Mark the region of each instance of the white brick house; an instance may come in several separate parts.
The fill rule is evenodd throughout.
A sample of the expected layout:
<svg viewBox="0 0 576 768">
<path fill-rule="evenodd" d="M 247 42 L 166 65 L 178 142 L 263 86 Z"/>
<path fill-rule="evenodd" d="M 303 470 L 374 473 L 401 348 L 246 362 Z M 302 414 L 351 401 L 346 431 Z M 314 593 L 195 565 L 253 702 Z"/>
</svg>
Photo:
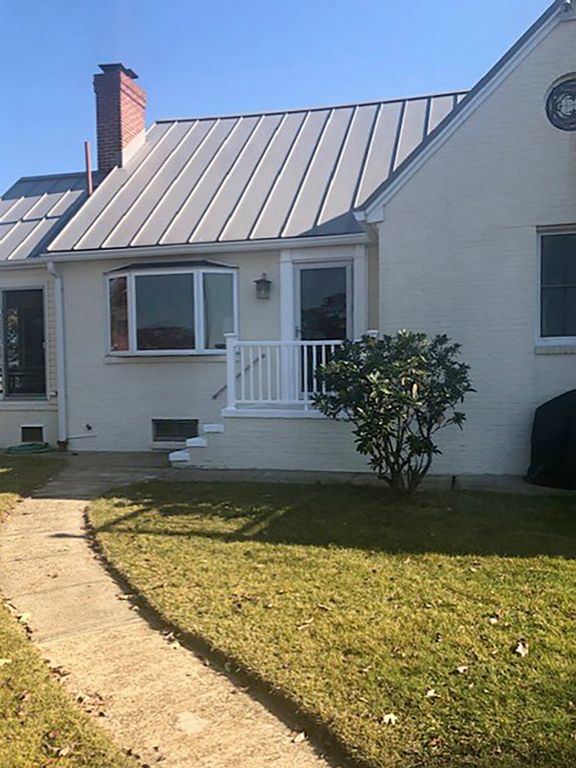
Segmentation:
<svg viewBox="0 0 576 768">
<path fill-rule="evenodd" d="M 143 131 L 145 98 L 132 72 L 119 65 L 106 66 L 97 78 L 99 162 L 94 194 L 86 196 L 84 174 L 21 179 L 1 199 L 0 220 L 0 288 L 3 293 L 2 398 L 0 402 L 0 444 L 7 445 L 36 436 L 80 450 L 145 450 L 164 447 L 178 452 L 176 458 L 200 466 L 341 470 L 363 470 L 346 425 L 322 419 L 309 405 L 314 366 L 341 338 L 405 328 L 446 333 L 461 344 L 478 392 L 467 400 L 466 429 L 446 432 L 433 472 L 446 475 L 526 472 L 531 421 L 535 406 L 576 386 L 576 133 L 553 126 L 545 106 L 554 86 L 567 84 L 563 105 L 567 126 L 576 111 L 570 88 L 575 79 L 576 16 L 571 3 L 557 2 L 472 91 L 396 101 L 270 114 L 162 121 Z"/>
</svg>

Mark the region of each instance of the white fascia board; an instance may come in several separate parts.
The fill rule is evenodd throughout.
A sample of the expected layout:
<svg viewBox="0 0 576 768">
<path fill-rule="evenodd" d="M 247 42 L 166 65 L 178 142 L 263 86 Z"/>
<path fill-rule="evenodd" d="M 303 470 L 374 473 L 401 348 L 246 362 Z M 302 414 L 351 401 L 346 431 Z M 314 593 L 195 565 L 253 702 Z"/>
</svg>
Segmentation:
<svg viewBox="0 0 576 768">
<path fill-rule="evenodd" d="M 355 234 L 291 238 L 282 238 L 266 240 L 207 243 L 194 243 L 178 245 L 164 245 L 145 247 L 134 247 L 111 249 L 103 249 L 54 252 L 35 258 L 36 263 L 75 261 L 151 258 L 182 256 L 201 254 L 248 252 L 259 251 L 322 247 L 331 247 L 341 245 L 351 245 L 366 244 L 369 240 L 368 236 L 364 232 Z M 5 263 L 0 262 L 0 268 Z"/>
<path fill-rule="evenodd" d="M 543 41 L 558 23 L 576 20 L 576 14 L 571 6 L 565 9 L 559 7 L 556 13 L 550 16 L 542 25 L 504 64 L 481 90 L 470 98 L 454 118 L 422 151 L 397 177 L 378 197 L 360 211 L 366 214 L 367 222 L 383 220 L 383 209 L 388 202 L 451 137 L 486 100 L 508 77 L 529 54 Z"/>
</svg>

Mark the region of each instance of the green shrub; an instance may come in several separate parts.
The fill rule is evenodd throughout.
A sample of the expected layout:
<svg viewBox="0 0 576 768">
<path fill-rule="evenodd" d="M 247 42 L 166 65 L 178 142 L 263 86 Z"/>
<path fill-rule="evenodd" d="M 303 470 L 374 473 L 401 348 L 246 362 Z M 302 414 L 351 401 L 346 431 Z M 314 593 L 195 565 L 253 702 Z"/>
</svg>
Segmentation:
<svg viewBox="0 0 576 768">
<path fill-rule="evenodd" d="M 377 339 L 367 336 L 356 342 L 346 341 L 329 362 L 319 368 L 318 377 L 326 393 L 314 396 L 314 404 L 325 415 L 350 421 L 353 425 L 357 451 L 369 457 L 371 467 L 391 488 L 403 492 L 413 492 L 429 471 L 434 455 L 441 452 L 434 440 L 436 433 L 452 424 L 462 428 L 466 416 L 457 407 L 468 393 L 474 391 L 470 383 L 469 366 L 459 361 L 460 345 L 454 344 L 444 335 L 429 337 L 425 334 L 403 330 L 394 335 Z"/>
</svg>

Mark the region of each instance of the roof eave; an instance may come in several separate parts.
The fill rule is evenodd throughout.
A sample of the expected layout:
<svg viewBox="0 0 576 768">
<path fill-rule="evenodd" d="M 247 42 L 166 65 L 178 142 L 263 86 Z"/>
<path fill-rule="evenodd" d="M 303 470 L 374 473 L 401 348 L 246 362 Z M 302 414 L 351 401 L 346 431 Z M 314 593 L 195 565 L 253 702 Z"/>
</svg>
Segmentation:
<svg viewBox="0 0 576 768">
<path fill-rule="evenodd" d="M 181 256 L 198 254 L 231 253 L 309 248 L 368 244 L 369 238 L 365 232 L 358 233 L 318 236 L 218 242 L 152 246 L 143 246 L 111 249 L 52 251 L 35 258 L 34 262 L 50 262 L 100 260 L 136 258 L 151 258 Z"/>
</svg>

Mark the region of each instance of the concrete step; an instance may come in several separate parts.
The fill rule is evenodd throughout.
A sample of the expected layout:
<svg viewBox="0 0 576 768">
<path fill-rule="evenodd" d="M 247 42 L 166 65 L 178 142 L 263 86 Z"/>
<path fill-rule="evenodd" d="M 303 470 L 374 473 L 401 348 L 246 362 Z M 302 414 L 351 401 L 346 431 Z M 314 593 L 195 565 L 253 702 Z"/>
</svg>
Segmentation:
<svg viewBox="0 0 576 768">
<path fill-rule="evenodd" d="M 223 423 L 212 423 L 210 424 L 205 424 L 203 427 L 203 432 L 206 434 L 220 434 L 225 432 L 225 428 Z"/>
<path fill-rule="evenodd" d="M 208 444 L 207 439 L 202 437 L 193 437 L 195 438 L 190 438 L 186 440 L 186 448 L 206 448 Z"/>
</svg>

